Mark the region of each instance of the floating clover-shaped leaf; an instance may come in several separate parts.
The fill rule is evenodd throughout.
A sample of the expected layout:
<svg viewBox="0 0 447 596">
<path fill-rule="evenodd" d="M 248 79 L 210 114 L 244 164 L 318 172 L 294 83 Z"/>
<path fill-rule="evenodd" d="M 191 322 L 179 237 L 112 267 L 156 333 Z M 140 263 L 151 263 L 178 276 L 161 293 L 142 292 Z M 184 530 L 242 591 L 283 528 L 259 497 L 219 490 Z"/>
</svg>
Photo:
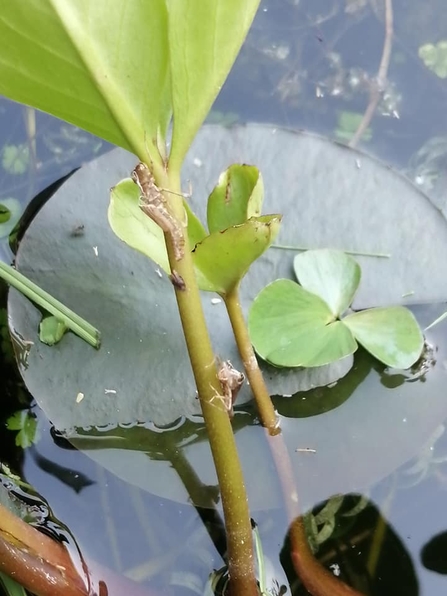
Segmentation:
<svg viewBox="0 0 447 596">
<path fill-rule="evenodd" d="M 294 260 L 294 270 L 299 282 L 303 288 L 321 297 L 327 304 L 335 317 L 339 317 L 351 304 L 361 279 L 361 270 L 354 258 L 339 250 L 320 249 L 307 251 L 296 256 Z"/>
<path fill-rule="evenodd" d="M 358 342 L 377 359 L 388 366 L 405 369 L 413 365 L 420 356 L 424 341 L 421 331 L 414 316 L 407 308 L 399 306 L 384 308 L 374 308 L 354 313 L 343 318 L 343 322 L 350 330 Z"/>
<path fill-rule="evenodd" d="M 352 353 L 357 349 L 357 345 L 349 330 L 341 322 L 336 320 L 326 302 L 318 296 L 309 292 L 291 280 L 281 279 L 270 284 L 259 293 L 250 310 L 248 322 L 250 335 L 256 350 L 261 357 L 276 366 L 297 367 L 315 367 L 340 359 Z"/>
<path fill-rule="evenodd" d="M 386 365 L 397 368 L 409 368 L 420 356 L 423 346 L 423 336 L 412 313 L 404 307 L 375 308 L 352 314 L 338 320 L 351 303 L 359 284 L 361 275 L 360 268 L 353 258 L 339 251 L 322 249 L 309 251 L 295 257 L 294 267 L 301 286 L 289 280 L 277 280 L 262 290 L 256 298 L 250 310 L 249 327 L 251 337 L 256 350 L 261 357 L 274 365 L 290 367 L 302 366 L 311 367 L 329 363 L 353 353 L 357 348 L 357 341 L 376 358 Z"/>
<path fill-rule="evenodd" d="M 419 56 L 427 68 L 433 72 L 440 78 L 444 79 L 447 78 L 447 40 L 443 40 L 434 45 L 430 43 L 421 46 L 418 51 Z"/>
<path fill-rule="evenodd" d="M 209 196 L 207 207 L 207 222 L 210 233 L 220 231 L 235 225 L 241 224 L 251 217 L 258 217 L 261 213 L 264 190 L 261 174 L 255 166 L 233 164 L 220 175 L 218 183 Z"/>
</svg>

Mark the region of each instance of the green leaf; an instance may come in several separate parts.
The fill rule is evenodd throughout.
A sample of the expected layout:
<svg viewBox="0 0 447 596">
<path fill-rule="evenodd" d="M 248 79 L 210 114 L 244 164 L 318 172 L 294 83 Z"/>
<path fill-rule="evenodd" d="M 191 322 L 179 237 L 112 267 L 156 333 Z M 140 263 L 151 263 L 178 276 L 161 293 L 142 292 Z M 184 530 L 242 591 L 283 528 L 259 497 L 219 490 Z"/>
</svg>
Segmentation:
<svg viewBox="0 0 447 596">
<path fill-rule="evenodd" d="M 207 206 L 207 222 L 210 233 L 224 230 L 232 226 L 241 224 L 251 217 L 259 217 L 261 213 L 264 191 L 262 177 L 258 169 L 254 166 L 233 164 L 220 175 L 218 183 L 209 196 Z"/>
<path fill-rule="evenodd" d="M 55 344 L 59 342 L 68 330 L 68 328 L 66 324 L 55 316 L 50 316 L 45 318 L 44 318 L 40 324 L 39 331 L 39 337 L 42 342 L 50 346 Z"/>
<path fill-rule="evenodd" d="M 169 161 L 171 168 L 178 171 L 193 139 L 202 124 L 231 69 L 252 22 L 259 4 L 259 0 L 192 0 L 185 2 L 174 0 L 167 0 L 169 16 L 169 36 L 173 115 L 174 115 L 172 145 Z"/>
<path fill-rule="evenodd" d="M 427 68 L 433 72 L 440 78 L 444 79 L 447 78 L 447 40 L 441 40 L 435 45 L 430 43 L 420 46 L 418 53 L 419 56 Z"/>
<path fill-rule="evenodd" d="M 357 262 L 350 256 L 341 251 L 325 249 L 310 250 L 297 255 L 294 259 L 294 270 L 300 284 L 309 291 L 321 297 L 328 305 L 334 317 L 338 318 L 351 304 L 361 279 L 361 269 Z"/>
<path fill-rule="evenodd" d="M 281 215 L 267 215 L 256 218 L 252 218 L 243 224 L 231 227 L 220 232 L 215 232 L 206 237 L 203 241 L 196 246 L 193 252 L 193 260 L 198 276 L 200 289 L 221 294 L 226 294 L 236 287 L 246 273 L 251 264 L 269 247 L 276 237 L 280 227 Z"/>
<path fill-rule="evenodd" d="M 28 410 L 18 410 L 6 420 L 7 429 L 19 431 L 16 436 L 15 441 L 16 446 L 20 447 L 23 449 L 27 448 L 37 441 L 37 418 Z"/>
<path fill-rule="evenodd" d="M 193 248 L 207 236 L 207 233 L 199 218 L 195 214 L 192 210 L 187 200 L 183 201 L 184 206 L 187 216 L 187 223 L 188 221 L 187 229 L 188 237 L 190 246 Z"/>
<path fill-rule="evenodd" d="M 374 308 L 352 314 L 344 318 L 343 322 L 351 331 L 359 343 L 375 357 L 388 366 L 396 368 L 406 369 L 412 366 L 419 358 L 422 352 L 424 341 L 420 328 L 414 316 L 407 308 L 400 306 L 390 307 Z"/>
<path fill-rule="evenodd" d="M 160 119 L 166 120 L 166 87 L 169 74 L 167 12 L 165 0 L 130 0 L 112 9 L 109 0 L 34 0 L 24 3 L 7 0 L 2 5 L 0 24 L 0 93 L 12 99 L 43 110 L 91 132 L 144 158 L 149 151 L 152 161 L 161 161 L 154 147 Z"/>
<path fill-rule="evenodd" d="M 19 201 L 14 198 L 2 198 L 0 206 L 0 238 L 3 238 L 9 235 L 18 222 L 23 210 Z"/>
<path fill-rule="evenodd" d="M 10 577 L 4 573 L 0 571 L 0 584 L 3 588 L 4 592 L 7 596 L 27 596 L 25 589 L 18 583 Z"/>
<path fill-rule="evenodd" d="M 351 354 L 357 349 L 357 345 L 349 330 L 338 321 L 334 322 L 334 318 L 327 304 L 320 298 L 290 280 L 283 279 L 272 282 L 257 295 L 250 309 L 248 320 L 250 336 L 257 353 L 264 359 L 277 366 L 290 367 L 312 367 L 327 364 Z"/>
<path fill-rule="evenodd" d="M 108 212 L 108 220 L 113 231 L 120 239 L 131 247 L 155 261 L 163 270 L 169 273 L 170 269 L 163 232 L 159 226 L 140 209 L 139 204 L 140 193 L 138 187 L 131 179 L 127 178 L 122 180 L 110 190 L 110 202 Z"/>
</svg>

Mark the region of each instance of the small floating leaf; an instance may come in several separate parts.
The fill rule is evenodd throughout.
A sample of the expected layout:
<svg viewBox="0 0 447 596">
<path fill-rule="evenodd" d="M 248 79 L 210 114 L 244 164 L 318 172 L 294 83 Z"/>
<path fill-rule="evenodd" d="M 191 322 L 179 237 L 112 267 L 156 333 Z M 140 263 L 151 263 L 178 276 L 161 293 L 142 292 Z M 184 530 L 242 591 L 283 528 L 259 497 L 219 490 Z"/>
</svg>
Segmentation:
<svg viewBox="0 0 447 596">
<path fill-rule="evenodd" d="M 20 431 L 16 434 L 15 442 L 16 446 L 26 449 L 37 441 L 37 419 L 28 409 L 17 411 L 7 419 L 6 423 L 8 430 Z"/>
<path fill-rule="evenodd" d="M 59 342 L 62 338 L 68 329 L 68 327 L 63 321 L 59 319 L 55 316 L 50 316 L 43 319 L 40 324 L 39 329 L 39 337 L 42 342 L 50 346 L 55 344 Z"/>
<path fill-rule="evenodd" d="M 250 336 L 257 353 L 264 359 L 277 366 L 290 367 L 315 367 L 340 359 L 354 352 L 358 347 L 348 328 L 334 318 L 327 304 L 320 298 L 290 280 L 282 279 L 271 283 L 258 294 L 250 310 L 248 320 Z"/>
<path fill-rule="evenodd" d="M 339 250 L 322 249 L 318 250 L 310 250 L 297 255 L 294 260 L 294 269 L 300 284 L 309 291 L 321 297 L 328 305 L 334 317 L 339 317 L 351 304 L 361 279 L 361 269 L 355 259 Z"/>
<path fill-rule="evenodd" d="M 23 209 L 22 208 L 18 200 L 14 198 L 5 198 L 1 200 L 0 209 L 0 238 L 3 238 L 9 235 L 19 220 Z"/>
<path fill-rule="evenodd" d="M 351 331 L 360 344 L 376 358 L 388 366 L 405 369 L 413 365 L 421 355 L 424 342 L 423 336 L 414 315 L 406 308 L 401 306 L 384 308 L 374 308 L 352 314 L 344 318 L 343 322 Z"/>
</svg>

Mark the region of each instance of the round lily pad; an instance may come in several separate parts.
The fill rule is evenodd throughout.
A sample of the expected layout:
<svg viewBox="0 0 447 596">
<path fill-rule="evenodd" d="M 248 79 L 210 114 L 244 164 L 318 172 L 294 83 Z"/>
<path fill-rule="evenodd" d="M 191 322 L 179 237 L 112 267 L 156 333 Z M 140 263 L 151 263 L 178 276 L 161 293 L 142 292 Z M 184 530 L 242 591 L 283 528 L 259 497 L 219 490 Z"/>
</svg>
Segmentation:
<svg viewBox="0 0 447 596">
<path fill-rule="evenodd" d="M 132 171 L 137 158 L 117 149 L 85 166 L 70 178 L 39 212 L 24 236 L 17 258 L 18 269 L 98 328 L 102 334 L 102 346 L 98 352 L 69 332 L 56 346 L 46 346 L 37 339 L 41 313 L 14 289 L 9 292 L 10 332 L 33 344 L 20 368 L 26 384 L 55 427 L 121 477 L 163 496 L 185 501 L 192 495 L 196 504 L 209 504 L 209 486 L 217 483 L 202 422 L 171 283 L 158 266 L 120 241 L 106 222 L 110 188 Z M 363 281 L 353 307 L 401 304 L 403 295 L 413 290 L 418 301 L 447 299 L 447 226 L 442 216 L 416 188 L 382 164 L 358 152 L 316 136 L 253 125 L 228 129 L 214 125 L 202 129 L 187 157 L 183 179 L 191 181 L 193 192 L 192 207 L 206 222 L 206 200 L 221 172 L 233 162 L 254 164 L 260 168 L 265 184 L 264 212 L 284 214 L 278 244 L 389 253 L 391 258 L 355 257 L 363 269 Z M 393 391 L 385 388 L 381 379 L 383 368 L 368 360 L 371 374 L 352 370 L 345 379 L 361 377 L 347 385 L 348 399 L 333 398 L 335 409 L 328 411 L 319 403 L 315 410 L 323 414 L 304 417 L 292 403 L 315 399 L 330 389 L 311 389 L 341 379 L 353 364 L 351 356 L 335 364 L 314 369 L 282 370 L 263 364 L 271 393 L 282 396 L 310 389 L 290 399 L 289 417 L 283 419 L 283 434 L 298 474 L 306 470 L 302 492 L 307 504 L 336 492 L 361 489 L 413 455 L 447 411 L 441 390 L 446 381 L 441 367 L 428 366 L 425 376 L 431 383 L 404 383 Z M 263 432 L 249 403 L 234 421 L 252 506 L 266 506 L 278 501 L 277 483 L 264 481 L 273 468 Z M 270 248 L 252 267 L 241 284 L 241 302 L 245 312 L 259 291 L 276 278 L 293 278 L 293 251 Z M 203 302 L 216 354 L 241 368 L 223 302 L 215 303 L 215 294 L 203 293 Z M 294 451 L 302 446 L 316 448 L 314 456 Z M 245 386 L 237 403 L 251 399 Z M 82 236 L 71 232 L 82 223 Z"/>
</svg>

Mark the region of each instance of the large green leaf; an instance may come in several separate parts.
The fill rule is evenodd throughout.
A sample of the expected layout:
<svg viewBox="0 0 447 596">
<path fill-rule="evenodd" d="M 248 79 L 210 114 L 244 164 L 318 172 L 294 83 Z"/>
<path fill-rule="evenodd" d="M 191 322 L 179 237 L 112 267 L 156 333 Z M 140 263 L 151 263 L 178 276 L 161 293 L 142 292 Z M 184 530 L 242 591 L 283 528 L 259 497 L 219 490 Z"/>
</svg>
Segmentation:
<svg viewBox="0 0 447 596">
<path fill-rule="evenodd" d="M 156 158 L 153 145 L 156 139 L 159 120 L 166 122 L 166 91 L 169 81 L 167 10 L 165 0 L 131 0 L 111 6 L 109 0 L 31 0 L 24 2 L 3 0 L 0 17 L 0 93 L 12 99 L 33 106 L 79 126 L 117 145 L 132 150 L 142 158 L 147 157 L 147 147 L 154 162 Z"/>
<path fill-rule="evenodd" d="M 362 345 L 379 360 L 388 366 L 405 369 L 410 367 L 420 357 L 424 343 L 423 335 L 413 315 L 407 308 L 397 306 L 385 308 L 374 308 L 349 315 L 343 318 L 343 322 L 351 331 L 358 341 Z"/>
<path fill-rule="evenodd" d="M 256 217 L 261 215 L 264 190 L 261 174 L 255 166 L 234 164 L 220 175 L 218 183 L 209 196 L 207 206 L 207 222 L 210 233 L 220 231 L 235 225 L 241 224 L 251 217 Z"/>
<path fill-rule="evenodd" d="M 123 478 L 146 489 L 184 502 L 209 503 L 209 486 L 217 483 L 204 427 L 199 407 L 171 284 L 146 257 L 122 243 L 110 229 L 107 220 L 110 187 L 129 175 L 136 162 L 135 157 L 118 150 L 91 163 L 72 176 L 34 219 L 20 245 L 16 267 L 101 329 L 103 344 L 97 352 L 69 332 L 54 348 L 41 344 L 37 336 L 41 312 L 15 291 L 9 292 L 9 322 L 17 353 L 24 355 L 20 365 L 26 384 L 54 426 L 73 441 L 95 459 Z M 284 213 L 279 238 L 280 244 L 391 253 L 390 259 L 357 256 L 364 278 L 353 305 L 357 308 L 403 302 L 402 295 L 412 289 L 420 302 L 447 299 L 447 224 L 441 213 L 403 177 L 365 155 L 316 136 L 257 126 L 227 128 L 210 126 L 202 128 L 186 160 L 184 187 L 190 178 L 196 197 L 204 197 L 230 162 L 253 163 L 261 169 L 266 189 L 266 209 Z M 392 375 L 362 350 L 356 351 L 354 368 L 344 379 L 334 384 L 351 367 L 351 356 L 335 364 L 314 369 L 278 369 L 261 362 L 270 392 L 282 396 L 303 390 L 295 396 L 275 398 L 284 437 L 299 479 L 303 508 L 336 492 L 358 491 L 415 454 L 447 413 L 444 391 L 447 373 L 426 357 L 425 368 Z M 252 506 L 280 503 L 276 480 L 271 482 L 265 467 L 270 457 L 262 429 L 247 403 L 233 420 Z M 270 249 L 253 264 L 240 286 L 241 305 L 245 313 L 258 292 L 275 278 L 294 279 L 293 260 L 296 252 Z M 241 368 L 224 305 L 205 292 L 202 299 L 216 354 Z M 428 341 L 437 347 L 437 362 L 445 359 L 445 326 L 441 324 L 427 332 Z M 416 312 L 424 328 L 442 309 Z M 204 221 L 206 202 L 192 198 L 191 205 Z M 184 484 L 195 475 L 199 484 L 192 498 Z M 84 236 L 71 237 L 73 225 L 85 224 Z M 299 447 L 317 448 L 315 457 L 294 452 Z M 238 405 L 251 398 L 246 385 L 238 396 Z M 24 353 L 23 339 L 35 342 Z M 76 404 L 77 393 L 84 393 L 84 399 Z M 194 165 L 199 158 L 203 167 Z"/>
<path fill-rule="evenodd" d="M 308 367 L 321 366 L 350 355 L 357 349 L 357 344 L 348 328 L 338 321 L 334 321 L 334 316 L 325 301 L 290 280 L 283 279 L 271 282 L 256 298 L 249 312 L 249 331 L 256 351 L 262 358 L 275 365 L 293 367 L 301 366 Z"/>
<path fill-rule="evenodd" d="M 196 246 L 193 253 L 194 265 L 199 275 L 199 286 L 203 290 L 225 294 L 231 291 L 238 285 L 252 263 L 267 250 L 278 234 L 281 220 L 281 216 L 275 215 L 268 215 L 250 219 L 241 225 L 233 226 L 225 230 L 212 233 Z"/>
<path fill-rule="evenodd" d="M 360 282 L 361 274 L 360 267 L 353 257 L 341 251 L 325 249 L 305 251 L 294 258 L 294 269 L 299 282 L 304 288 L 325 300 L 334 316 L 338 318 L 351 304 Z"/>
<path fill-rule="evenodd" d="M 172 84 L 172 98 L 174 117 L 172 144 L 169 162 L 173 170 L 179 170 L 192 141 L 204 120 L 230 71 L 255 15 L 260 0 L 190 0 L 186 1 L 167 0 L 169 15 L 169 37 Z"/>
</svg>

